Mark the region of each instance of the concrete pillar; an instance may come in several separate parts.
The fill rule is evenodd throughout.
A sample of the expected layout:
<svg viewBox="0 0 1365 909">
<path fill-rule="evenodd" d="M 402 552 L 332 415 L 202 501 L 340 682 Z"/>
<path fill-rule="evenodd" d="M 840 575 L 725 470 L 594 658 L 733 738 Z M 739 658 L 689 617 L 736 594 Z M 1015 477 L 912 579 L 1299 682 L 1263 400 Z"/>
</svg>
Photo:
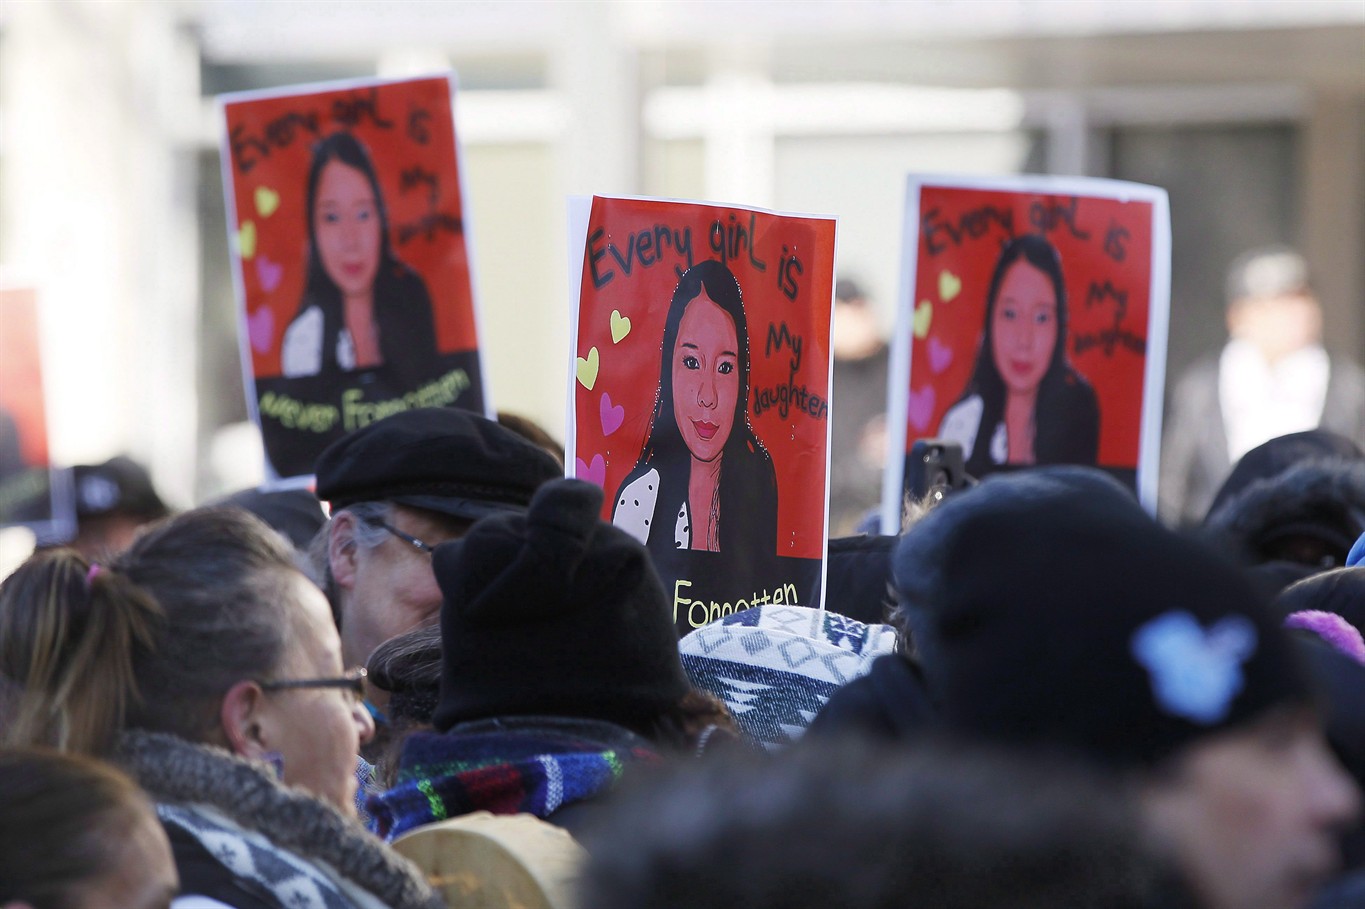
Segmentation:
<svg viewBox="0 0 1365 909">
<path fill-rule="evenodd" d="M 1090 126 L 1083 100 L 1073 93 L 1054 95 L 1046 115 L 1046 132 L 1047 168 L 1050 175 L 1081 176 L 1094 172 L 1091 168 L 1098 162 L 1093 161 L 1090 144 Z"/>
<path fill-rule="evenodd" d="M 739 51 L 717 58 L 705 90 L 707 112 L 704 136 L 705 185 L 707 198 L 718 202 L 743 204 L 770 208 L 774 206 L 776 162 L 776 132 L 774 120 L 774 93 L 771 79 L 755 61 L 761 54 Z"/>
<path fill-rule="evenodd" d="M 615 4 L 576 0 L 560 14 L 564 32 L 551 49 L 549 73 L 550 89 L 562 94 L 572 112 L 558 151 L 568 194 L 631 194 L 640 192 L 640 104 L 636 54 L 629 44 L 615 33 L 625 25 Z"/>
<path fill-rule="evenodd" d="M 1360 208 L 1365 197 L 1365 96 L 1322 92 L 1313 97 L 1302 133 L 1301 161 L 1300 244 L 1309 262 L 1315 287 L 1324 307 L 1324 339 L 1328 350 L 1365 362 L 1365 216 Z"/>
</svg>

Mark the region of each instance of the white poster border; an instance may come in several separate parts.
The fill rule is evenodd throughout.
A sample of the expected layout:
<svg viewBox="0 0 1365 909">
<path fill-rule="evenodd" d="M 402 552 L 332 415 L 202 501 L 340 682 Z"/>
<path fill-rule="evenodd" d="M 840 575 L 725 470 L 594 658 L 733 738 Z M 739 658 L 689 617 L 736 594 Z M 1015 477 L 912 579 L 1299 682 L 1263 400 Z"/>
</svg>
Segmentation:
<svg viewBox="0 0 1365 909">
<path fill-rule="evenodd" d="M 1129 202 L 1146 202 L 1152 205 L 1152 232 L 1148 313 L 1136 488 L 1139 501 L 1150 514 L 1156 514 L 1169 317 L 1171 237 L 1168 194 L 1162 187 L 1105 178 L 1047 175 L 1004 175 L 996 176 L 911 173 L 907 175 L 902 230 L 902 263 L 887 393 L 887 455 L 882 484 L 881 527 L 883 534 L 899 534 L 901 521 L 912 349 L 911 335 L 920 228 L 920 200 L 924 188 L 936 188 L 1007 192 L 1032 195 L 1064 195 Z"/>
</svg>

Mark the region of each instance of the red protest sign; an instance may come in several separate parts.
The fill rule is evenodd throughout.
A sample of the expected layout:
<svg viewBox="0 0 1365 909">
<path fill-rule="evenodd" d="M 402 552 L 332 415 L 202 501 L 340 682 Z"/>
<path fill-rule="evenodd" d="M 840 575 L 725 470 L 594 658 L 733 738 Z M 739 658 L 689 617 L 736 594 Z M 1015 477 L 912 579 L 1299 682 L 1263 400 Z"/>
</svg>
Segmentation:
<svg viewBox="0 0 1365 909">
<path fill-rule="evenodd" d="M 43 542 L 66 541 L 75 535 L 75 514 L 67 472 L 53 471 L 50 463 L 36 290 L 23 287 L 0 288 L 0 525 L 19 524 L 31 527 Z"/>
<path fill-rule="evenodd" d="M 603 515 L 646 542 L 673 598 L 676 622 L 683 631 L 753 605 L 776 602 L 818 606 L 824 547 L 827 493 L 829 354 L 835 224 L 833 220 L 698 203 L 595 197 L 580 214 L 574 236 L 583 245 L 574 336 L 570 443 L 574 475 L 597 482 L 607 491 Z"/>
<path fill-rule="evenodd" d="M 316 455 L 336 437 L 395 411 L 418 406 L 456 406 L 486 411 L 452 102 L 451 80 L 443 76 L 410 80 L 351 82 L 224 96 L 224 170 L 249 402 L 263 434 L 273 477 L 309 475 Z"/>
<path fill-rule="evenodd" d="M 1149 506 L 1154 500 L 1169 291 L 1169 221 L 1164 190 L 1104 180 L 1038 178 L 962 179 L 911 177 L 907 197 L 907 259 L 891 391 L 895 448 L 889 461 L 883 526 L 893 531 L 900 508 L 904 456 L 917 439 L 932 437 L 961 444 L 968 474 L 976 476 L 1038 464 L 1073 463 L 1103 467 L 1140 492 Z"/>
</svg>

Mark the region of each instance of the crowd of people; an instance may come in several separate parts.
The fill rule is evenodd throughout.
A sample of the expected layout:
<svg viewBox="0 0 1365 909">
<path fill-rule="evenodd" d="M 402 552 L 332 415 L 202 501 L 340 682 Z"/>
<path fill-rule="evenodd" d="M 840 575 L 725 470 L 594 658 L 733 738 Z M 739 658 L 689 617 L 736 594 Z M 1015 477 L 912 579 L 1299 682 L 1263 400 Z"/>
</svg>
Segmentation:
<svg viewBox="0 0 1365 909">
<path fill-rule="evenodd" d="M 1060 465 L 1004 474 L 908 509 L 902 534 L 832 540 L 823 606 L 754 607 L 678 640 L 670 603 L 645 544 L 603 518 L 603 490 L 563 475 L 564 453 L 544 434 L 447 407 L 400 412 L 335 441 L 315 463 L 316 493 L 250 491 L 172 515 L 152 514 L 136 534 L 103 534 L 102 545 L 41 549 L 0 585 L 0 907 L 361 909 L 476 905 L 794 907 L 956 907 L 1281 909 L 1365 906 L 1365 455 L 1353 440 L 1318 427 L 1274 437 L 1244 451 L 1194 527 L 1177 532 L 1146 513 L 1126 486 L 1094 468 Z"/>
</svg>

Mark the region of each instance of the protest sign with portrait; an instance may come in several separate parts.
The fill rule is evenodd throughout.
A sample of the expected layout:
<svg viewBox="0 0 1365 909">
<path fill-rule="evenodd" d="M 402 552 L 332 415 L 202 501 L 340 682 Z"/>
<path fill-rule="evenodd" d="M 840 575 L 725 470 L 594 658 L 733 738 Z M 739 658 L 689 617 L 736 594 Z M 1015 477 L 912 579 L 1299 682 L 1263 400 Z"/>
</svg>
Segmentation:
<svg viewBox="0 0 1365 909">
<path fill-rule="evenodd" d="M 394 412 L 421 406 L 457 406 L 485 413 L 488 409 L 478 347 L 478 330 L 453 113 L 452 78 L 441 76 L 408 80 L 348 82 L 222 96 L 225 122 L 223 169 L 249 408 L 262 430 L 270 480 L 310 476 L 316 456 L 335 438 Z"/>
<path fill-rule="evenodd" d="M 50 462 L 36 291 L 31 287 L 0 286 L 0 525 L 22 525 L 31 528 L 41 544 L 65 543 L 75 536 L 75 508 L 69 471 L 54 469 Z"/>
<path fill-rule="evenodd" d="M 700 203 L 596 197 L 575 201 L 571 218 L 576 291 L 568 441 L 572 474 L 605 487 L 604 516 L 646 543 L 665 584 L 680 634 L 748 607 L 767 604 L 820 605 L 827 512 L 830 352 L 835 220 Z"/>
<path fill-rule="evenodd" d="M 1154 509 L 1169 300 L 1170 236 L 1166 193 L 1158 188 L 1109 180 L 1039 177 L 989 178 L 910 176 L 907 187 L 903 276 L 889 398 L 890 446 L 883 500 L 883 532 L 897 530 L 913 442 L 930 437 L 960 446 L 967 475 L 974 477 L 1036 465 L 1069 463 L 1099 466 L 1132 488 L 1147 507 Z"/>
</svg>

